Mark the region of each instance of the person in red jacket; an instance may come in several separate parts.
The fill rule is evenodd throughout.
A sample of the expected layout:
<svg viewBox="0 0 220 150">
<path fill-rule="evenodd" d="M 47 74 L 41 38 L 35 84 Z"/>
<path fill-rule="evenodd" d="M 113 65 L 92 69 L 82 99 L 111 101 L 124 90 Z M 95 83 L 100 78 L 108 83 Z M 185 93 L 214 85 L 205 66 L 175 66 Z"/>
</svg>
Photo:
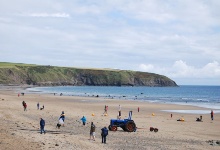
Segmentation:
<svg viewBox="0 0 220 150">
<path fill-rule="evenodd" d="M 27 111 L 27 104 L 25 102 L 24 107 L 24 111 Z"/>
</svg>

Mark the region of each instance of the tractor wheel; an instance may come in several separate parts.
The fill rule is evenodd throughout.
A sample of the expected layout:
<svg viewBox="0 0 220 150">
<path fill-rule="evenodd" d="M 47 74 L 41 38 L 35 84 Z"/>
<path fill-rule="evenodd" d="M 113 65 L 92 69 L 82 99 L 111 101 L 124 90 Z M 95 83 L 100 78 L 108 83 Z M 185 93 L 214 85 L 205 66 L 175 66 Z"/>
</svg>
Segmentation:
<svg viewBox="0 0 220 150">
<path fill-rule="evenodd" d="M 117 126 L 111 126 L 111 131 L 117 131 Z"/>
<path fill-rule="evenodd" d="M 108 127 L 111 132 L 111 125 L 108 126 Z"/>
<path fill-rule="evenodd" d="M 130 121 L 131 122 L 127 122 L 125 126 L 126 131 L 131 132 L 137 131 L 136 130 L 136 124 L 135 123 Z"/>
</svg>

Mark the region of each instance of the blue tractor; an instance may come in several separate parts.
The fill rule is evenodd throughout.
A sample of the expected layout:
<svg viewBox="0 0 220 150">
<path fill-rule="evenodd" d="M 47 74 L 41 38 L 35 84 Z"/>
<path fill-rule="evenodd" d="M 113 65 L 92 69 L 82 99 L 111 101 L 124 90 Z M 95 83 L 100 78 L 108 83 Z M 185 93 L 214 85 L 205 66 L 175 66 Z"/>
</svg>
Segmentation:
<svg viewBox="0 0 220 150">
<path fill-rule="evenodd" d="M 136 125 L 134 121 L 132 119 L 131 121 L 132 114 L 132 110 L 131 112 L 130 110 L 128 119 L 121 120 L 119 119 L 112 119 L 110 120 L 110 124 L 108 128 L 109 128 L 110 131 L 117 131 L 117 128 L 120 127 L 125 131 L 130 132 L 135 132 L 136 130 Z"/>
</svg>

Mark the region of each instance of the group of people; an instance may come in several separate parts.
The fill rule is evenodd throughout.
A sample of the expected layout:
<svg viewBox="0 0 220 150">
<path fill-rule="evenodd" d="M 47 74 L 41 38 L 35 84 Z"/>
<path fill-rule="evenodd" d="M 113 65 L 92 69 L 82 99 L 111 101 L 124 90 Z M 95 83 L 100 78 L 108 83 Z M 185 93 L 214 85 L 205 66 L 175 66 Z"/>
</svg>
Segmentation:
<svg viewBox="0 0 220 150">
<path fill-rule="evenodd" d="M 211 120 L 214 120 L 214 113 L 212 109 L 210 115 L 211 113 Z M 196 118 L 196 121 L 202 121 L 202 116 L 201 114 L 200 118 Z"/>
<path fill-rule="evenodd" d="M 105 143 L 106 145 L 106 138 L 108 134 L 108 129 L 105 127 L 101 129 L 102 143 Z M 95 140 L 95 131 L 96 127 L 93 122 L 91 122 L 90 133 L 90 139 L 89 139 L 90 141 L 93 137 L 94 142 Z M 85 116 L 84 115 L 81 119 L 81 120 L 83 124 L 84 127 L 86 124 L 86 122 L 87 120 Z"/>
<path fill-rule="evenodd" d="M 40 106 L 39 101 L 37 104 L 37 109 L 40 110 L 38 109 L 43 110 L 44 109 L 44 105 L 43 104 L 41 109 Z"/>
<path fill-rule="evenodd" d="M 24 107 L 24 111 L 27 111 L 27 104 L 24 100 L 22 103 L 23 109 Z M 40 110 L 38 109 L 43 110 L 44 109 L 44 105 L 43 104 L 41 109 L 40 106 L 39 101 L 37 104 L 37 109 Z"/>
<path fill-rule="evenodd" d="M 106 144 L 106 138 L 108 134 L 108 129 L 105 127 L 104 127 L 101 129 L 102 143 Z M 93 122 L 91 122 L 90 133 L 90 139 L 88 140 L 91 140 L 91 136 L 95 142 L 95 131 L 96 127 Z"/>
<path fill-rule="evenodd" d="M 95 142 L 95 138 L 96 132 L 95 134 L 96 127 L 93 122 L 91 122 L 90 133 L 90 139 L 88 140 L 92 140 L 92 138 Z M 106 145 L 106 138 L 108 134 L 108 129 L 105 127 L 101 129 L 102 143 L 105 143 Z M 62 122 L 64 127 L 65 114 L 63 110 L 60 116 L 59 121 L 57 125 L 58 128 L 60 128 L 61 124 L 62 124 Z M 45 135 L 46 131 L 44 130 L 45 124 L 45 120 L 42 118 L 40 118 L 40 131 L 41 135 L 43 132 Z M 84 127 L 85 125 L 87 120 L 85 116 L 84 115 L 81 119 L 83 124 Z"/>
</svg>

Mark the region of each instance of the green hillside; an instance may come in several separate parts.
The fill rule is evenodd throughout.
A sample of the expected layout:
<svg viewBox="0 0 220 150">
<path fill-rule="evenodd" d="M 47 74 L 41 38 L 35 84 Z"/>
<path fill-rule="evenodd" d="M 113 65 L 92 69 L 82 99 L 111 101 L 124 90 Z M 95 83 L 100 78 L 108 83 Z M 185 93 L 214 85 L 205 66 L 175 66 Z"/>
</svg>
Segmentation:
<svg viewBox="0 0 220 150">
<path fill-rule="evenodd" d="M 31 64 L 9 63 L 4 62 L 0 62 L 0 83 L 5 85 L 10 84 L 18 84 L 16 85 L 24 84 L 44 86 L 68 85 L 74 85 L 79 86 L 83 85 L 102 86 L 158 86 L 162 87 L 167 86 L 177 86 L 175 82 L 168 78 L 164 76 L 156 74 L 144 72 L 140 72 L 124 70 L 102 69 L 88 69 L 65 67 L 47 66 L 43 66 Z"/>
</svg>

